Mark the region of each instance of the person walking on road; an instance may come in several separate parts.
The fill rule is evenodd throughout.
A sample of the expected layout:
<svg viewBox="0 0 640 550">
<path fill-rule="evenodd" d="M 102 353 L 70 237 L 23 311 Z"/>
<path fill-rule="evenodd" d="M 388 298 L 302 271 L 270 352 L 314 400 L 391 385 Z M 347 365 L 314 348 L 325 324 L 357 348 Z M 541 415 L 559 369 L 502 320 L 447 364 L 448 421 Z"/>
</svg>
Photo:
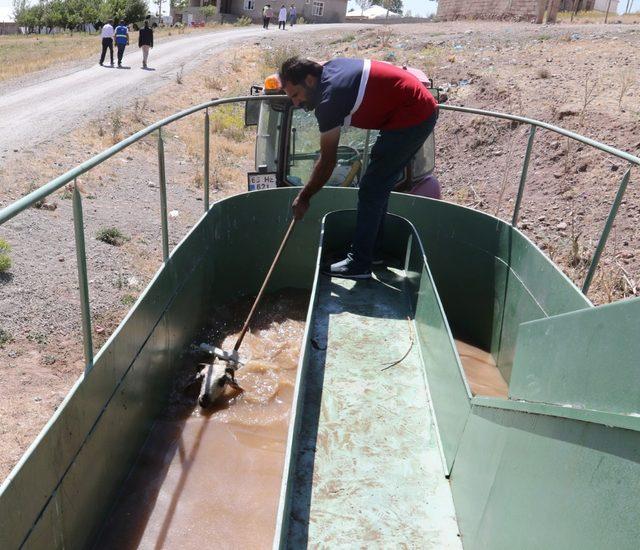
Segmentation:
<svg viewBox="0 0 640 550">
<path fill-rule="evenodd" d="M 286 30 L 287 12 L 286 6 L 283 3 L 279 11 L 278 21 L 279 25 L 279 29 Z"/>
<path fill-rule="evenodd" d="M 139 30 L 139 35 L 138 44 L 140 49 L 141 47 L 143 54 L 143 68 L 147 69 L 147 64 L 148 56 L 150 48 L 153 48 L 153 29 L 150 28 L 148 20 L 145 20 L 143 28 Z"/>
<path fill-rule="evenodd" d="M 302 219 L 310 204 L 310 200 L 328 181 L 336 164 L 341 127 L 349 126 L 380 131 L 371 151 L 369 164 L 359 184 L 356 225 L 351 251 L 344 260 L 323 268 L 322 272 L 333 277 L 352 279 L 366 279 L 371 277 L 372 265 L 381 259 L 377 256 L 390 194 L 393 189 L 398 175 L 422 146 L 435 127 L 438 116 L 438 106 L 433 96 L 415 76 L 406 70 L 384 62 L 361 59 L 336 58 L 322 65 L 310 60 L 293 57 L 283 63 L 279 73 L 282 87 L 295 106 L 315 111 L 320 133 L 320 155 L 308 181 L 294 200 L 292 206 L 294 217 L 298 220 Z"/>
<path fill-rule="evenodd" d="M 117 48 L 118 67 L 120 68 L 122 65 L 122 61 L 126 45 L 130 44 L 129 43 L 129 38 L 128 29 L 125 24 L 124 20 L 120 20 L 119 25 L 115 29 L 115 40 Z"/>
<path fill-rule="evenodd" d="M 113 42 L 114 34 L 113 21 L 109 20 L 102 28 L 101 32 L 102 44 L 102 51 L 99 63 L 100 67 L 103 65 L 106 55 L 108 49 L 110 53 L 110 63 L 113 68 L 114 62 Z"/>
<path fill-rule="evenodd" d="M 268 30 L 271 17 L 273 17 L 273 12 L 270 6 L 270 4 L 266 4 L 263 8 L 263 28 Z"/>
<path fill-rule="evenodd" d="M 296 9 L 295 4 L 292 4 L 290 8 L 289 14 L 290 22 L 290 26 L 293 27 L 297 21 L 297 13 Z"/>
</svg>

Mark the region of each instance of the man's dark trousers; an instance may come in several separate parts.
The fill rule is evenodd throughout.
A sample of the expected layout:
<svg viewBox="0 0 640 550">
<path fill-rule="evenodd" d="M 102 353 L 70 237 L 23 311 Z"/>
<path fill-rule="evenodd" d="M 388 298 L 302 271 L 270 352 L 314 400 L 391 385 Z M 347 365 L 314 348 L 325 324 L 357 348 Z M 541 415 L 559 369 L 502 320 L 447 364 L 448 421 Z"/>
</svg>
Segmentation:
<svg viewBox="0 0 640 550">
<path fill-rule="evenodd" d="M 384 130 L 380 132 L 371 152 L 369 164 L 359 186 L 358 199 L 357 222 L 352 248 L 352 257 L 356 265 L 366 270 L 370 269 L 377 240 L 381 233 L 383 219 L 387 211 L 389 197 L 403 169 L 422 146 L 435 127 L 438 115 L 437 111 L 421 124 L 398 130 Z"/>
<path fill-rule="evenodd" d="M 110 62 L 112 66 L 114 64 L 113 49 L 113 38 L 102 38 L 102 51 L 100 59 L 100 64 L 103 63 L 106 56 L 107 48 L 110 53 Z"/>
<path fill-rule="evenodd" d="M 117 57 L 119 66 L 122 62 L 123 56 L 125 50 L 126 44 L 117 44 Z"/>
</svg>

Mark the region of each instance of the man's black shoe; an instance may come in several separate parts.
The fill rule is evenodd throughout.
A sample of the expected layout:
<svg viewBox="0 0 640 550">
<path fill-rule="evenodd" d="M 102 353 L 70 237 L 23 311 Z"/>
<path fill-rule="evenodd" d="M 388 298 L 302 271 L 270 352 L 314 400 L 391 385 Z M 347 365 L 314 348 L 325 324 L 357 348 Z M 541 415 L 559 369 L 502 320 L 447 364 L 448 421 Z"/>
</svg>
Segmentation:
<svg viewBox="0 0 640 550">
<path fill-rule="evenodd" d="M 328 267 L 322 269 L 322 273 L 328 276 L 349 279 L 367 279 L 371 278 L 371 270 L 360 267 L 348 256 L 347 258 Z"/>
</svg>

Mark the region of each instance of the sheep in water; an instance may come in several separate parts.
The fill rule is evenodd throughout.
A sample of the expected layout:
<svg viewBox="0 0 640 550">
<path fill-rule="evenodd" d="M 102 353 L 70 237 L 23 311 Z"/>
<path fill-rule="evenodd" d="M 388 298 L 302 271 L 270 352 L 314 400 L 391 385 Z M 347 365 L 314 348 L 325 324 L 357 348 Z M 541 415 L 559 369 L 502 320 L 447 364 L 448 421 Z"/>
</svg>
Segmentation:
<svg viewBox="0 0 640 550">
<path fill-rule="evenodd" d="M 235 379 L 235 369 L 231 366 L 214 360 L 211 364 L 207 364 L 199 373 L 198 378 L 202 379 L 202 385 L 198 400 L 199 405 L 204 408 L 211 406 L 224 394 L 227 385 L 240 392 L 244 391 L 238 384 Z"/>
</svg>

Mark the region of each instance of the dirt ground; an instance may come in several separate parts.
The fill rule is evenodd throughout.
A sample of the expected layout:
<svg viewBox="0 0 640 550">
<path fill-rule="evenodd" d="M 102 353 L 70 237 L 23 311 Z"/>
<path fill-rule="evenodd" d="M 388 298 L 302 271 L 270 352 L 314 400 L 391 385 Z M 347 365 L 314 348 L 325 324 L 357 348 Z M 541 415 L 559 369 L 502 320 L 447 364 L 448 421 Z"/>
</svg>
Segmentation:
<svg viewBox="0 0 640 550">
<path fill-rule="evenodd" d="M 448 103 L 522 115 L 558 125 L 636 155 L 640 153 L 639 25 L 560 24 L 556 26 L 463 21 L 380 27 L 356 32 L 338 28 L 321 36 L 311 34 L 285 38 L 273 33 L 208 60 L 191 72 L 179 75 L 151 96 L 88 121 L 71 134 L 61 136 L 39 150 L 14 151 L 1 160 L 0 208 L 126 136 L 177 110 L 216 97 L 241 95 L 294 52 L 323 60 L 335 55 L 371 57 L 422 68 L 448 93 Z M 63 189 L 47 200 L 43 208 L 32 208 L 0 228 L 0 237 L 11 244 L 12 269 L 0 276 L 0 480 L 4 478 L 54 412 L 83 369 L 70 189 Z M 78 179 L 83 198 L 95 350 L 112 332 L 161 264 L 161 250 L 156 140 L 150 136 Z M 627 164 L 621 160 L 544 130 L 536 135 L 519 226 L 580 286 L 592 253 Z M 436 130 L 437 156 L 436 173 L 442 185 L 444 198 L 510 219 L 528 135 L 527 126 L 443 110 Z M 173 247 L 202 213 L 202 114 L 174 123 L 164 135 L 167 161 L 170 243 Z M 640 294 L 640 193 L 634 172 L 589 295 L 596 304 Z M 246 172 L 252 168 L 254 129 L 244 130 L 240 111 L 229 109 L 212 114 L 212 201 L 246 190 Z M 114 227 L 124 236 L 119 247 L 95 239 L 99 231 Z"/>
</svg>

